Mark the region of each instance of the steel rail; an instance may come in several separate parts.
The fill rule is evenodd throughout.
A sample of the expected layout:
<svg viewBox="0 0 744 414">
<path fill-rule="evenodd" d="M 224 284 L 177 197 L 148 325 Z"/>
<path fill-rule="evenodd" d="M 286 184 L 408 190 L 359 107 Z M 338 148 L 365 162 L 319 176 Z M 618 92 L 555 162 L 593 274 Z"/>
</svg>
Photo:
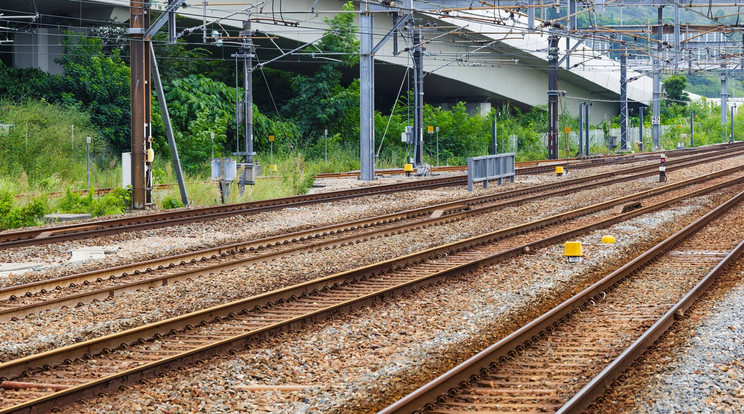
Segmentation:
<svg viewBox="0 0 744 414">
<path fill-rule="evenodd" d="M 0 233 L 0 249 L 32 245 L 104 235 L 136 230 L 177 225 L 192 222 L 210 220 L 242 214 L 255 213 L 305 205 L 350 199 L 360 197 L 402 191 L 428 189 L 462 184 L 466 180 L 461 176 L 422 180 L 413 182 L 390 184 L 329 192 L 218 206 L 194 208 L 151 214 L 92 221 L 47 228 L 25 230 Z"/>
<path fill-rule="evenodd" d="M 419 228 L 464 218 L 466 215 L 483 214 L 497 209 L 546 198 L 569 194 L 577 190 L 570 188 L 499 203 L 493 206 L 456 214 L 456 210 L 528 194 L 547 189 L 566 187 L 605 178 L 611 179 L 584 185 L 581 190 L 638 179 L 655 174 L 655 171 L 618 177 L 618 173 L 605 173 L 559 182 L 439 204 L 381 216 L 284 234 L 279 236 L 271 236 L 252 241 L 231 244 L 129 264 L 58 277 L 30 283 L 0 288 L 0 301 L 13 299 L 59 288 L 64 284 L 73 287 L 78 284 L 117 278 L 124 276 L 168 268 L 172 268 L 178 264 L 186 264 L 224 256 L 245 250 L 267 249 L 278 246 L 340 233 L 375 227 L 427 215 L 441 209 L 449 219 L 428 219 L 413 225 L 403 224 L 392 229 L 386 228 L 383 232 L 399 231 L 407 226 Z M 137 286 L 153 282 L 152 287 L 177 281 L 190 277 L 233 268 L 252 262 L 272 260 L 294 253 L 290 251 L 269 253 L 256 257 L 220 265 L 184 272 L 186 276 L 180 274 L 153 278 L 148 281 L 127 284 L 125 288 L 116 287 L 104 289 L 89 298 L 102 299 L 108 296 L 113 296 Z M 312 250 L 324 245 L 362 241 L 374 236 L 367 233 L 360 236 L 350 236 L 318 243 L 313 246 L 300 247 L 301 250 Z M 26 316 L 33 312 L 34 306 L 25 306 L 26 312 L 16 312 L 12 309 L 0 310 L 0 321 Z M 739 166 L 685 181 L 691 183 L 715 178 L 741 170 L 744 166 Z M 685 162 L 668 168 L 670 171 L 698 164 L 704 161 Z M 75 305 L 79 303 L 74 301 L 67 303 L 60 298 L 48 303 L 56 303 L 57 307 Z M 656 168 L 652 166 L 624 170 L 625 172 L 646 170 Z M 82 299 L 88 295 L 76 295 L 75 298 Z"/>
<path fill-rule="evenodd" d="M 269 247 L 298 239 L 310 237 L 317 233 L 327 233 L 352 230 L 356 227 L 366 227 L 409 218 L 431 213 L 436 210 L 446 210 L 465 204 L 469 206 L 491 202 L 501 199 L 507 199 L 554 188 L 567 187 L 605 178 L 611 178 L 624 173 L 655 169 L 653 165 L 614 172 L 597 174 L 589 176 L 557 182 L 533 186 L 487 195 L 433 205 L 402 212 L 389 214 L 371 218 L 324 226 L 318 228 L 288 233 L 280 236 L 271 236 L 256 240 L 243 243 L 235 243 L 217 247 L 145 261 L 134 265 L 122 265 L 107 269 L 87 272 L 68 279 L 64 277 L 55 279 L 54 284 L 58 281 L 68 281 L 68 283 L 80 283 L 86 280 L 94 280 L 100 278 L 111 278 L 123 273 L 141 272 L 151 268 L 165 266 L 186 261 L 200 260 L 205 257 L 220 255 L 237 249 Z M 0 300 L 6 299 L 12 295 L 20 295 L 15 289 L 20 288 L 52 289 L 57 286 L 47 285 L 42 281 L 29 284 L 0 289 Z M 670 166 L 670 170 L 678 167 Z"/>
<path fill-rule="evenodd" d="M 684 314 L 709 288 L 724 271 L 739 258 L 744 250 L 744 240 L 731 251 L 699 282 L 681 299 L 631 345 L 557 411 L 558 414 L 580 412 L 589 407 L 616 381 L 620 378 L 626 370 L 630 369 L 633 363 L 643 356 L 644 352 L 653 346 L 660 337 L 674 325 L 678 315 Z"/>
<path fill-rule="evenodd" d="M 664 153 L 671 158 L 677 155 L 686 155 L 721 150 L 721 147 L 700 147 L 696 148 L 677 149 L 664 152 L 662 151 L 625 155 L 603 155 L 587 159 L 579 158 L 572 158 L 557 160 L 541 160 L 516 162 L 516 171 L 517 175 L 535 174 L 552 172 L 554 167 L 561 166 L 575 168 L 590 168 L 617 163 L 627 163 L 658 159 L 659 154 Z M 333 173 L 319 173 L 316 178 L 335 178 L 356 177 L 360 175 L 359 170 Z M 468 168 L 465 164 L 461 166 L 448 166 L 432 167 L 432 172 L 441 172 L 464 171 Z M 375 170 L 377 175 L 402 175 L 406 173 L 403 168 Z M 723 146 L 732 144 L 719 144 Z M 738 142 L 732 145 L 740 145 Z M 414 174 L 418 169 L 414 168 Z"/>
<path fill-rule="evenodd" d="M 49 228 L 33 229 L 0 233 L 0 250 L 16 247 L 45 244 L 54 242 L 87 238 L 138 230 L 172 226 L 182 224 L 217 219 L 237 215 L 270 211 L 289 207 L 336 201 L 366 196 L 402 191 L 427 189 L 458 185 L 466 182 L 465 175 L 409 182 L 365 187 L 348 190 L 320 193 L 267 200 L 218 206 L 196 208 L 151 214 L 92 221 Z M 736 149 L 744 146 L 744 143 L 737 143 L 726 146 L 704 148 L 706 152 L 686 158 L 704 157 L 709 153 L 732 148 Z"/>
<path fill-rule="evenodd" d="M 0 321 L 16 320 L 46 310 L 77 306 L 83 303 L 115 297 L 125 292 L 163 286 L 188 279 L 246 266 L 252 263 L 273 261 L 287 256 L 334 246 L 342 246 L 419 229 L 467 219 L 475 215 L 485 214 L 504 207 L 538 199 L 570 193 L 571 189 L 507 202 L 477 209 L 452 213 L 439 218 L 430 218 L 414 223 L 403 223 L 393 227 L 360 234 L 354 234 L 293 249 L 266 253 L 246 258 L 241 258 L 196 269 L 189 269 L 173 274 L 168 274 L 122 284 L 50 299 L 0 310 Z M 653 189 L 640 192 L 562 214 L 560 220 L 566 220 L 588 214 L 620 204 L 667 192 L 731 174 L 744 170 L 744 165 Z M 31 291 L 56 289 L 62 284 L 79 284 L 91 279 L 92 275 L 99 281 L 110 277 L 111 270 L 103 269 L 100 273 L 95 271 L 80 275 L 73 275 L 0 289 L 0 299 L 26 295 Z M 265 246 L 278 245 L 286 242 L 319 237 L 316 231 L 304 231 L 292 235 L 266 239 L 234 246 L 229 251 L 252 249 Z M 615 182 L 644 177 L 649 173 L 643 173 L 635 176 L 619 178 Z M 599 186 L 609 184 L 601 181 L 591 186 Z M 356 225 L 357 228 L 366 228 L 365 223 Z M 341 231 L 337 225 L 335 232 Z M 395 220 L 386 219 L 388 223 Z"/>
<path fill-rule="evenodd" d="M 404 414 L 418 412 L 441 396 L 456 388 L 461 384 L 469 382 L 474 378 L 478 378 L 482 371 L 495 363 L 503 361 L 519 353 L 519 349 L 529 342 L 539 340 L 540 333 L 557 326 L 570 315 L 578 312 L 593 301 L 601 300 L 603 293 L 654 261 L 660 256 L 744 200 L 744 192 L 741 192 L 655 246 L 544 314 L 435 379 L 393 404 L 380 411 L 379 414 Z M 587 401 L 583 398 L 595 397 L 600 385 L 605 384 L 605 379 L 600 379 L 585 392 L 586 397 L 581 397 L 573 403 L 578 411 Z M 627 361 L 627 359 L 610 370 L 615 374 Z M 686 304 L 693 299 L 687 295 L 684 300 Z M 566 412 L 577 412 L 571 407 L 566 407 Z M 636 355 L 637 350 L 629 351 L 629 355 Z"/>
<path fill-rule="evenodd" d="M 200 359 L 233 350 L 272 336 L 278 332 L 296 328 L 316 320 L 343 312 L 415 289 L 477 271 L 483 267 L 553 243 L 659 209 L 685 198 L 694 197 L 744 182 L 744 177 L 691 192 L 685 195 L 554 235 L 462 264 L 414 278 L 399 284 L 354 298 L 344 300 L 332 306 L 288 318 L 248 332 L 180 353 L 121 372 L 113 374 L 11 407 L 0 409 L 0 413 L 19 412 L 37 412 L 117 388 L 178 365 L 191 363 Z M 128 330 L 0 364 L 0 380 L 14 378 L 25 371 L 34 372 L 45 366 L 54 366 L 87 355 L 105 354 L 120 347 L 134 346 L 147 338 L 162 337 L 225 317 L 240 314 L 276 303 L 289 303 L 297 298 L 305 298 L 359 281 L 385 276 L 387 272 L 424 262 L 428 258 L 442 257 L 473 247 L 481 246 L 500 239 L 505 232 L 524 232 L 529 226 L 540 227 L 540 223 L 530 223 L 459 242 L 348 271 L 285 288 Z M 560 215 L 552 217 L 560 222 Z"/>
</svg>

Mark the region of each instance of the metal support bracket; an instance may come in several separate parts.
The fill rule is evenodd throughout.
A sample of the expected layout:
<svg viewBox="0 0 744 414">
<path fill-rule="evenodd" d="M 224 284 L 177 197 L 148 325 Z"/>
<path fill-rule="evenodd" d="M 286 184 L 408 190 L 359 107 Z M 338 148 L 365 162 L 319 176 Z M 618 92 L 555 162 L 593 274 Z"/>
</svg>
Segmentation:
<svg viewBox="0 0 744 414">
<path fill-rule="evenodd" d="M 146 40 L 150 40 L 169 20 L 171 14 L 180 7 L 184 4 L 185 0 L 173 0 L 173 3 L 169 4 L 165 10 L 150 26 L 144 33 Z"/>
</svg>

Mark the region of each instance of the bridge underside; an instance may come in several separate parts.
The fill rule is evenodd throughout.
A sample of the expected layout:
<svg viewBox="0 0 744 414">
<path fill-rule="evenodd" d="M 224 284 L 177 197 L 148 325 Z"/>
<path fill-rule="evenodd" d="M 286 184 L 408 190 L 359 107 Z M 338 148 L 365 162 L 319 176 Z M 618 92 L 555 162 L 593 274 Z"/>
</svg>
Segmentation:
<svg viewBox="0 0 744 414">
<path fill-rule="evenodd" d="M 424 58 L 424 72 L 435 70 L 424 78 L 425 103 L 448 106 L 459 101 L 468 102 L 470 111 L 487 111 L 490 107 L 506 104 L 523 109 L 547 103 L 547 64 L 541 53 L 528 53 L 508 44 L 504 44 L 484 50 L 478 59 L 467 59 L 457 64 L 443 65 L 464 52 L 465 48 L 452 41 L 427 45 L 428 56 Z M 594 123 L 619 113 L 619 80 L 615 75 L 598 76 L 597 71 L 590 71 L 590 75 L 562 70 L 559 75 L 560 89 L 567 91 L 562 106 L 565 113 L 576 114 L 581 99 L 595 100 L 591 109 Z M 54 73 L 60 70 L 53 59 L 61 53 L 59 31 L 44 29 L 31 33 L 18 32 L 14 35 L 22 40 L 12 47 L 13 65 L 17 67 L 38 67 Z M 129 9 L 120 6 L 122 1 L 100 0 L 83 8 L 64 0 L 36 0 L 36 10 L 42 13 L 55 14 L 60 24 L 84 26 L 87 19 L 124 21 Z M 384 113 L 389 112 L 403 80 L 406 69 L 411 63 L 405 53 L 395 56 L 392 51 L 392 42 L 388 42 L 376 55 L 375 72 L 376 109 Z M 304 31 L 299 28 L 281 25 L 254 23 L 253 28 L 278 36 L 277 43 L 285 50 L 318 38 L 324 14 L 312 21 L 313 30 Z M 335 0 L 294 0 L 285 5 L 285 9 L 309 10 L 314 3 L 316 10 L 338 10 L 342 2 Z M 295 61 L 275 62 L 271 67 L 302 73 L 311 73 L 321 60 L 310 62 Z M 378 14 L 375 19 L 375 42 L 379 41 L 392 25 L 392 18 L 385 14 Z M 6 0 L 4 8 L 20 12 L 33 12 L 26 0 Z M 271 43 L 263 42 L 259 50 L 261 60 L 266 61 L 279 53 Z M 227 45 L 221 48 L 206 46 L 218 56 L 229 56 L 235 49 Z M 346 69 L 344 80 L 349 82 L 358 76 L 358 67 Z M 240 26 L 240 21 L 230 20 L 223 25 L 229 30 Z M 470 37 L 485 41 L 492 40 L 474 30 Z M 201 42 L 201 32 L 190 35 L 188 41 Z M 413 87 L 412 83 L 405 81 L 402 93 Z M 202 8 L 191 6 L 188 13 L 200 12 Z M 19 50 L 29 44 L 35 45 L 33 50 Z M 197 25 L 201 22 L 195 18 L 185 23 Z M 630 100 L 631 109 L 641 103 Z M 641 81 L 636 89 L 647 89 Z M 225 13 L 231 11 L 231 7 L 225 7 Z M 406 45 L 399 40 L 400 49 Z M 495 60 L 504 62 L 494 65 Z"/>
</svg>

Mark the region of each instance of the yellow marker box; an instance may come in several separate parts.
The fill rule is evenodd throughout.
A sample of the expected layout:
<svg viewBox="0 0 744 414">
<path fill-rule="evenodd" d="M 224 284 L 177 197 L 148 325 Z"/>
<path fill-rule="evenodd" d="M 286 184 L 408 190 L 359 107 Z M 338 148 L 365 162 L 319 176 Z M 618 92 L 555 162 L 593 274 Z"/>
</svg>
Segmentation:
<svg viewBox="0 0 744 414">
<path fill-rule="evenodd" d="M 582 242 L 565 242 L 564 249 L 564 256 L 573 257 L 578 257 L 582 256 Z"/>
</svg>

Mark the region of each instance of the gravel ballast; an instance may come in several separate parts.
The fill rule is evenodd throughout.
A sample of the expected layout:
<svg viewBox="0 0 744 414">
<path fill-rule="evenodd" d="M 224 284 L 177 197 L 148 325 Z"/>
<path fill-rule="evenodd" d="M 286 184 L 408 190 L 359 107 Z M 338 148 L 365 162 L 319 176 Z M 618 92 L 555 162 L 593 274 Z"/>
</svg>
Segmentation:
<svg viewBox="0 0 744 414">
<path fill-rule="evenodd" d="M 744 411 L 744 319 L 744 262 L 740 258 L 737 263 L 719 277 L 719 281 L 691 309 L 689 319 L 683 319 L 657 342 L 655 349 L 645 355 L 645 360 L 627 374 L 628 379 L 612 390 L 605 402 L 598 405 L 596 413 L 694 412 L 699 413 L 739 413 Z"/>
<path fill-rule="evenodd" d="M 446 283 L 370 309 L 357 311 L 351 316 L 344 316 L 277 338 L 233 356 L 216 358 L 204 365 L 147 381 L 126 391 L 71 407 L 65 411 L 122 412 L 133 407 L 148 412 L 194 411 L 200 407 L 207 412 L 373 412 L 429 380 L 501 337 L 641 251 L 641 246 L 653 243 L 680 228 L 707 209 L 729 197 L 729 195 L 702 197 L 674 208 L 640 217 L 579 239 L 584 242 L 586 257 L 580 264 L 569 264 L 561 256 L 563 246 L 554 246 L 501 265 L 488 267 L 475 276 Z M 288 384 L 308 385 L 307 389 L 295 392 L 239 392 L 240 386 L 253 384 L 275 385 Z M 619 244 L 603 245 L 599 241 L 603 234 L 613 234 L 618 238 Z"/>
<path fill-rule="evenodd" d="M 194 279 L 151 290 L 125 293 L 105 301 L 85 304 L 76 308 L 42 312 L 17 321 L 6 322 L 0 328 L 5 340 L 0 346 L 0 360 L 8 360 L 153 322 L 311 279 L 392 258 L 510 226 L 514 224 L 547 216 L 659 185 L 652 177 L 641 180 L 580 192 L 567 196 L 537 201 L 509 208 L 500 213 L 477 216 L 469 220 L 424 229 L 415 234 L 402 234 L 374 240 L 358 245 L 347 246 L 330 250 L 286 257 L 280 261 L 254 264 L 247 268 L 236 269 Z"/>
</svg>

